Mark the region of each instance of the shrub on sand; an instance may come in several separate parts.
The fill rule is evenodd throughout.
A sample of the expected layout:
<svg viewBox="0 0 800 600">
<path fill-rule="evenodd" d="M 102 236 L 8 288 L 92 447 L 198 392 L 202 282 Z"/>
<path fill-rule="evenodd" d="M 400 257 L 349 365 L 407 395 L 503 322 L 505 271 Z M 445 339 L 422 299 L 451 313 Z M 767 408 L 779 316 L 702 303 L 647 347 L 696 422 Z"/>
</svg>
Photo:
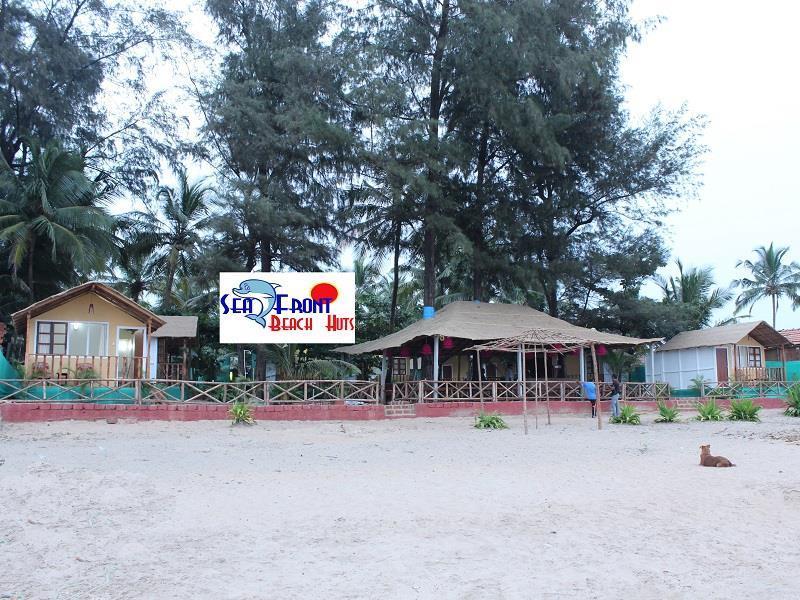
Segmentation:
<svg viewBox="0 0 800 600">
<path fill-rule="evenodd" d="M 635 407 L 629 404 L 623 404 L 620 409 L 620 414 L 617 416 L 612 416 L 610 419 L 610 423 L 621 424 L 640 425 L 640 415 L 636 411 Z"/>
<path fill-rule="evenodd" d="M 232 419 L 232 424 L 244 424 L 251 425 L 255 423 L 252 414 L 252 410 L 250 406 L 243 402 L 236 402 L 230 407 L 229 413 Z"/>
<path fill-rule="evenodd" d="M 795 384 L 787 390 L 787 407 L 784 414 L 793 417 L 800 417 L 800 384 Z"/>
<path fill-rule="evenodd" d="M 475 422 L 474 427 L 480 429 L 507 429 L 508 427 L 504 420 L 498 414 L 488 414 L 482 413 L 475 416 Z"/>
<path fill-rule="evenodd" d="M 698 412 L 697 420 L 704 421 L 718 421 L 723 420 L 724 416 L 720 408 L 718 407 L 714 398 L 711 398 L 705 402 L 698 402 L 696 405 Z"/>
<path fill-rule="evenodd" d="M 762 407 L 756 404 L 750 399 L 731 400 L 729 420 L 746 421 L 760 421 L 758 414 Z"/>
<path fill-rule="evenodd" d="M 663 400 L 659 400 L 657 404 L 659 413 L 659 417 L 655 419 L 655 423 L 673 423 L 679 421 L 679 411 L 677 408 L 668 406 Z"/>
</svg>

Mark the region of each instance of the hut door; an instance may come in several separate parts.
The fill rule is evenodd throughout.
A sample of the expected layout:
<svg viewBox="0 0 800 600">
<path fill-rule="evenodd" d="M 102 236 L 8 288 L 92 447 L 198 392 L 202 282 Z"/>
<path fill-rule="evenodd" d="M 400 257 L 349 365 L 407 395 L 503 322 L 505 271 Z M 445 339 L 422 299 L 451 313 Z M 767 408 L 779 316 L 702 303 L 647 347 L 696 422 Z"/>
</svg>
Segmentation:
<svg viewBox="0 0 800 600">
<path fill-rule="evenodd" d="M 717 347 L 716 352 L 717 382 L 721 383 L 727 383 L 729 379 L 728 356 L 727 348 L 723 348 Z"/>
</svg>

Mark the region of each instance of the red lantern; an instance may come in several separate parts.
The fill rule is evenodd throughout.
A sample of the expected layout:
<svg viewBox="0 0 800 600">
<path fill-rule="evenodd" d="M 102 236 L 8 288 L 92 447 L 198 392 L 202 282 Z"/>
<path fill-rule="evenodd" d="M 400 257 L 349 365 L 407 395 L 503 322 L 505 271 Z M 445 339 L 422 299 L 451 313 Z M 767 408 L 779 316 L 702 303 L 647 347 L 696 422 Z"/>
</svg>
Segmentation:
<svg viewBox="0 0 800 600">
<path fill-rule="evenodd" d="M 433 352 L 431 346 L 427 342 L 422 345 L 421 351 L 421 355 L 426 356 L 431 356 Z"/>
<path fill-rule="evenodd" d="M 596 352 L 597 356 L 605 356 L 607 353 L 607 348 L 603 345 L 599 345 L 601 346 L 597 346 Z"/>
<path fill-rule="evenodd" d="M 400 347 L 400 351 L 399 356 L 404 358 L 408 358 L 412 355 L 410 347 L 404 345 Z"/>
<path fill-rule="evenodd" d="M 450 337 L 445 337 L 442 343 L 442 347 L 447 350 L 451 350 L 454 346 L 454 342 L 452 338 Z"/>
</svg>

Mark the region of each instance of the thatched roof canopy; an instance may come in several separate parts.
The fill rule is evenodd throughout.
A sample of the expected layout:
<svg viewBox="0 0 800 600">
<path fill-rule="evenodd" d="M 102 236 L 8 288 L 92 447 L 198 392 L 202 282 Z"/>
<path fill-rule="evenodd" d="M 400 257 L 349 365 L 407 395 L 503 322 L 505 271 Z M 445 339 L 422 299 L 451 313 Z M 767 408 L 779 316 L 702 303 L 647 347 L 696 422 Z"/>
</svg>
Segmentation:
<svg viewBox="0 0 800 600">
<path fill-rule="evenodd" d="M 467 340 L 477 343 L 522 335 L 532 330 L 546 330 L 572 336 L 589 344 L 594 343 L 612 346 L 633 346 L 662 340 L 632 338 L 579 327 L 523 305 L 460 301 L 451 303 L 437 312 L 433 318 L 420 320 L 402 330 L 373 341 L 342 347 L 337 350 L 351 355 L 369 353 L 376 353 L 401 346 L 419 339 L 432 336 L 441 336 Z"/>
</svg>

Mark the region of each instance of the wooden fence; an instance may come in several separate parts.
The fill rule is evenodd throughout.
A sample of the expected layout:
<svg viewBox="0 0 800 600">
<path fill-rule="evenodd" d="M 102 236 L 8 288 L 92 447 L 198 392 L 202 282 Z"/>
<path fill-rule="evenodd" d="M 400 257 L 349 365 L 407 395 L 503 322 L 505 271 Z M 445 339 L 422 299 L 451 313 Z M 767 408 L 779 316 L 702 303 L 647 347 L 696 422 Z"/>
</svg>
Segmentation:
<svg viewBox="0 0 800 600">
<path fill-rule="evenodd" d="M 82 402 L 134 404 L 187 403 L 224 403 L 244 402 L 256 404 L 328 404 L 344 402 L 363 403 L 378 403 L 380 399 L 380 386 L 378 382 L 331 380 L 244 382 L 209 382 L 158 380 L 136 380 L 126 381 L 114 379 L 96 380 L 72 379 L 42 380 L 0 380 L 0 401 L 67 402 Z"/>
<path fill-rule="evenodd" d="M 392 386 L 392 400 L 414 403 L 423 402 L 459 402 L 486 401 L 521 401 L 523 384 L 516 381 L 467 381 L 463 382 L 449 381 L 436 382 L 428 380 L 396 382 Z M 529 381 L 525 383 L 527 399 L 531 400 L 537 397 L 541 400 L 566 401 L 584 400 L 582 388 L 579 381 L 558 381 L 542 382 Z M 665 399 L 669 397 L 670 391 L 666 383 L 622 383 L 622 401 L 637 401 Z M 607 399 L 611 397 L 612 383 L 601 383 L 599 393 L 601 399 Z"/>
</svg>

